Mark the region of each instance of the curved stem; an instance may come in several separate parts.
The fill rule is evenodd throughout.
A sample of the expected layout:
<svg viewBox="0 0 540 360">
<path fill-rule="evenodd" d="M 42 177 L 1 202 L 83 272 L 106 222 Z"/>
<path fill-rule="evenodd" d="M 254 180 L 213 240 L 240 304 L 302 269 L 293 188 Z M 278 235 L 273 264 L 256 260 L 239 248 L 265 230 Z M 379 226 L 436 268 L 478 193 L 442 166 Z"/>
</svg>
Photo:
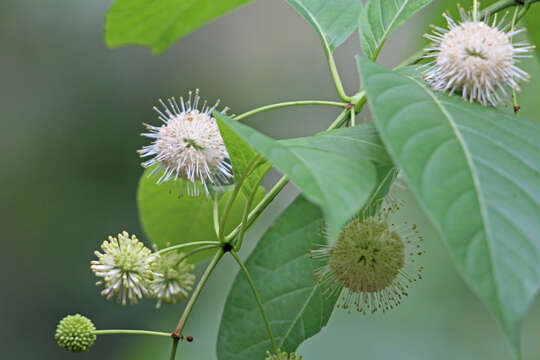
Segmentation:
<svg viewBox="0 0 540 360">
<path fill-rule="evenodd" d="M 524 0 L 521 2 L 517 0 L 500 0 L 489 6 L 483 10 L 484 15 L 485 14 L 493 14 L 497 12 L 501 11 L 509 7 L 523 5 L 528 6 L 536 2 L 539 2 L 540 0 Z"/>
<path fill-rule="evenodd" d="M 231 254 L 238 264 L 245 275 L 251 288 L 257 303 L 265 324 L 274 352 L 277 354 L 278 350 L 272 331 L 269 320 L 264 309 L 261 299 L 249 272 L 239 257 L 235 250 L 231 250 Z"/>
<path fill-rule="evenodd" d="M 188 303 L 185 309 L 180 318 L 177 326 L 174 332 L 175 335 L 180 335 L 195 303 L 198 298 L 210 275 L 215 268 L 217 264 L 224 254 L 223 248 L 220 248 L 216 253 L 208 266 L 203 274 Z"/>
<path fill-rule="evenodd" d="M 240 224 L 240 232 L 238 238 L 238 240 L 235 245 L 235 249 L 238 251 L 241 247 L 245 233 L 248 227 L 248 217 L 250 208 L 257 193 L 257 191 L 262 181 L 265 177 L 271 168 L 270 165 L 267 170 L 261 175 L 254 187 L 250 195 L 248 200 L 245 205 L 242 220 Z"/>
<path fill-rule="evenodd" d="M 260 155 L 256 155 L 250 162 L 245 169 L 244 172 L 240 178 L 235 184 L 233 191 L 227 202 L 222 216 L 220 220 L 218 237 L 220 241 L 224 240 L 225 225 L 233 204 L 245 180 L 250 174 L 253 169 L 258 165 L 260 159 Z"/>
<path fill-rule="evenodd" d="M 180 249 L 186 247 L 202 245 L 213 245 L 217 246 L 221 245 L 221 243 L 217 241 L 200 241 L 198 242 L 193 242 L 180 244 L 168 247 L 160 250 L 155 253 L 156 254 L 161 254 L 166 252 Z"/>
<path fill-rule="evenodd" d="M 203 251 L 213 249 L 222 246 L 221 243 L 217 243 L 219 244 L 202 246 L 200 247 L 195 249 L 181 255 L 176 264 L 176 267 L 182 261 L 190 256 Z"/>
<path fill-rule="evenodd" d="M 345 103 L 331 101 L 306 100 L 304 101 L 294 101 L 272 104 L 264 106 L 251 110 L 239 115 L 235 116 L 234 119 L 239 121 L 244 119 L 248 117 L 264 111 L 286 107 L 308 105 L 323 105 L 341 107 L 345 107 L 348 105 Z"/>
<path fill-rule="evenodd" d="M 137 335 L 148 335 L 166 337 L 171 337 L 170 333 L 152 331 L 142 330 L 122 330 L 112 329 L 110 330 L 96 330 L 92 332 L 93 334 L 98 335 L 122 334 Z"/>
</svg>

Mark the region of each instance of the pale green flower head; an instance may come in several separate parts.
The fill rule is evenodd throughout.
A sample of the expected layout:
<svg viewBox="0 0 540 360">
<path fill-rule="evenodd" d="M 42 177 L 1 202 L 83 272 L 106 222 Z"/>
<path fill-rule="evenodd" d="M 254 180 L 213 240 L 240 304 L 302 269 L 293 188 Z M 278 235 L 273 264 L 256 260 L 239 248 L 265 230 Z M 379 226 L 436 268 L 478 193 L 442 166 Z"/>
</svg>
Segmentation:
<svg viewBox="0 0 540 360">
<path fill-rule="evenodd" d="M 96 329 L 91 320 L 79 314 L 74 315 L 70 315 L 63 318 L 59 323 L 56 330 L 55 337 L 58 345 L 72 352 L 79 353 L 77 352 L 87 351 L 91 345 L 95 342 L 96 338 L 94 332 Z"/>
<path fill-rule="evenodd" d="M 194 269 L 194 265 L 187 262 L 184 258 L 185 254 L 174 251 L 161 254 L 153 265 L 152 268 L 154 272 L 160 274 L 151 284 L 151 289 L 154 297 L 158 299 L 156 306 L 157 308 L 161 307 L 162 302 L 173 304 L 181 301 L 188 297 L 189 293 L 192 289 L 196 277 L 191 273 Z"/>
</svg>

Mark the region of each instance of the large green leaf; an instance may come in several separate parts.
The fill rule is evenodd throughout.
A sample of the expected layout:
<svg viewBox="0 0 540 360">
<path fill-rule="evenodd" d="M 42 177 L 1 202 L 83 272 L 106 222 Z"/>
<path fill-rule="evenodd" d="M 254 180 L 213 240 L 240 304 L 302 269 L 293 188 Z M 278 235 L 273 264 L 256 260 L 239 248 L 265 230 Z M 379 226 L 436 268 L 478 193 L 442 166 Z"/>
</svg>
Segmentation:
<svg viewBox="0 0 540 360">
<path fill-rule="evenodd" d="M 323 42 L 327 42 L 331 50 L 333 50 L 343 43 L 352 33 L 357 25 L 358 16 L 362 7 L 362 0 L 285 0 L 292 6 L 314 27 Z"/>
<path fill-rule="evenodd" d="M 292 140 L 288 142 L 280 142 L 272 139 L 223 115 L 217 120 L 232 129 L 276 167 L 293 181 L 303 192 L 308 199 L 320 206 L 324 213 L 328 224 L 327 228 L 330 241 L 334 240 L 343 225 L 362 208 L 375 186 L 376 180 L 376 171 L 374 166 L 370 161 L 365 159 L 365 153 L 362 146 L 348 146 L 349 151 L 343 151 L 341 142 L 335 133 L 329 136 L 334 136 L 331 141 L 326 141 L 325 148 L 321 148 L 317 145 L 325 140 L 324 135 Z M 343 136 L 345 144 L 347 139 Z"/>
<path fill-rule="evenodd" d="M 374 60 L 378 55 L 384 43 L 390 34 L 398 27 L 404 23 L 412 16 L 427 5 L 433 0 L 368 0 L 360 14 L 359 19 L 359 28 L 360 40 L 364 53 L 370 58 Z"/>
<path fill-rule="evenodd" d="M 532 5 L 525 19 L 525 24 L 527 25 L 527 29 L 529 36 L 534 44 L 536 45 L 536 50 L 539 57 L 540 57 L 540 4 L 532 4 Z"/>
<path fill-rule="evenodd" d="M 432 92 L 422 81 L 414 77 L 390 71 L 363 58 L 358 58 L 360 72 L 381 137 L 394 161 L 404 172 L 411 190 L 423 207 L 446 243 L 461 273 L 475 291 L 485 302 L 500 322 L 515 349 L 519 352 L 519 325 L 540 286 L 540 126 L 533 122 L 495 110 L 464 102 L 460 98 Z"/>
<path fill-rule="evenodd" d="M 298 197 L 283 213 L 263 237 L 247 260 L 246 265 L 256 285 L 278 346 L 285 351 L 294 351 L 303 341 L 319 332 L 327 323 L 336 301 L 336 297 L 323 297 L 312 272 L 317 265 L 305 252 L 316 244 L 324 244 L 326 240 L 319 235 L 324 222 L 320 210 L 302 197 Z M 263 320 L 244 273 L 238 272 L 224 307 L 217 343 L 218 360 L 244 360 L 263 359 L 267 350 L 272 350 Z"/>
<path fill-rule="evenodd" d="M 249 0 L 125 0 L 116 0 L 111 6 L 106 18 L 105 27 L 105 37 L 107 45 L 111 47 L 117 47 L 122 45 L 135 44 L 151 47 L 153 52 L 158 54 L 164 51 L 177 40 L 221 15 L 250 1 Z"/>
<path fill-rule="evenodd" d="M 140 220 L 146 234 L 151 242 L 162 248 L 168 244 L 173 245 L 190 242 L 205 241 L 217 241 L 213 223 L 213 201 L 208 197 L 192 197 L 185 195 L 181 195 L 181 180 L 167 182 L 157 185 L 155 177 L 147 176 L 152 169 L 148 169 L 141 178 L 138 189 L 137 198 Z M 227 228 L 227 233 L 240 223 L 247 196 L 240 193 L 232 208 Z M 190 258 L 190 262 L 197 262 L 212 254 L 212 251 L 197 254 Z M 223 209 L 230 195 L 230 191 L 220 197 L 220 211 Z M 254 204 L 264 196 L 264 190 L 259 188 Z M 182 251 L 190 251 L 189 247 Z"/>
</svg>

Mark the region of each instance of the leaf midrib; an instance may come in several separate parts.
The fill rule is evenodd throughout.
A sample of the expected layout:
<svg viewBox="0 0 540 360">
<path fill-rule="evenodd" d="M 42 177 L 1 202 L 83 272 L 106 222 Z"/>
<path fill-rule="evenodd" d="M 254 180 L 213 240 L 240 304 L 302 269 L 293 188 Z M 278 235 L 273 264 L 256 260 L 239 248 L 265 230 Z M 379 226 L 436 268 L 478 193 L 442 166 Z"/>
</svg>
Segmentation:
<svg viewBox="0 0 540 360">
<path fill-rule="evenodd" d="M 489 225 L 490 224 L 483 192 L 480 186 L 480 181 L 478 177 L 477 170 L 468 147 L 454 119 L 443 104 L 432 92 L 427 89 L 425 85 L 420 82 L 416 79 L 410 76 L 405 76 L 415 83 L 431 97 L 442 113 L 446 118 L 451 126 L 457 139 L 460 144 L 466 159 L 467 165 L 470 170 L 476 197 L 479 205 L 483 228 L 486 236 L 486 242 L 489 255 L 489 262 L 493 273 L 493 277 L 497 277 L 497 274 L 493 258 L 492 240 L 493 241 L 491 229 Z M 497 296 L 497 303 L 501 304 L 499 289 L 497 281 L 493 281 L 493 285 Z M 440 233 L 445 236 L 443 232 Z"/>
</svg>

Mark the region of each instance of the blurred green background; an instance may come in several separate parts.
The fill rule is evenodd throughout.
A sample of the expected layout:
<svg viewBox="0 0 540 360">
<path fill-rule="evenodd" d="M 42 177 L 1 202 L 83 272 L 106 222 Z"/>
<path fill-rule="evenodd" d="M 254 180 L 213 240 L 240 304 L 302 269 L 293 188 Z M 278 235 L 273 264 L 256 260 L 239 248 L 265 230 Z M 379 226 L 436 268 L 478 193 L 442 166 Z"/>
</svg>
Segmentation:
<svg viewBox="0 0 540 360">
<path fill-rule="evenodd" d="M 299 99 L 337 99 L 318 38 L 308 24 L 282 1 L 259 0 L 232 13 L 190 35 L 159 57 L 153 56 L 148 49 L 131 47 L 108 51 L 103 42 L 103 21 L 111 1 L 69 0 L 41 1 L 29 0 L 1 0 L 0 5 L 0 145 L 2 150 L 0 206 L 4 254 L 1 261 L 0 330 L 3 359 L 165 359 L 170 347 L 168 339 L 118 336 L 101 336 L 89 353 L 75 355 L 58 348 L 53 339 L 56 324 L 65 314 L 78 312 L 90 317 L 99 328 L 142 328 L 167 331 L 173 329 L 184 304 L 155 309 L 152 301 L 128 308 L 102 299 L 88 266 L 94 251 L 107 236 L 125 230 L 144 237 L 137 217 L 135 191 L 142 171 L 136 151 L 145 141 L 140 136 L 142 122 L 157 122 L 152 109 L 159 97 L 184 95 L 189 89 L 200 88 L 203 98 L 213 101 L 219 97 L 237 113 L 272 102 Z M 396 311 L 370 317 L 336 310 L 326 328 L 301 346 L 298 352 L 308 359 L 511 359 L 510 347 L 492 316 L 459 277 L 443 245 L 413 200 L 409 198 L 405 211 L 412 222 L 417 222 L 426 238 L 425 277 Z M 184 332 L 196 340 L 180 347 L 179 359 L 215 359 L 215 344 L 221 309 L 237 269 L 228 258 L 210 281 Z M 275 138 L 307 135 L 324 129 L 336 115 L 335 109 L 305 108 L 273 111 L 253 118 L 248 123 Z M 455 8 L 454 1 L 437 1 L 393 35 L 382 52 L 381 62 L 392 66 L 418 47 L 429 22 L 435 21 L 442 10 Z M 540 359 L 540 301 L 536 302 L 524 322 L 522 339 L 524 360 Z M 353 56 L 359 51 L 356 34 L 335 52 L 345 86 L 351 93 L 359 86 Z M 538 102 L 540 75 L 536 59 L 524 64 L 533 75 L 533 83 L 526 85 L 520 100 L 524 115 L 539 121 Z M 244 257 L 274 218 L 294 197 L 297 191 L 289 185 L 250 233 Z"/>
</svg>

